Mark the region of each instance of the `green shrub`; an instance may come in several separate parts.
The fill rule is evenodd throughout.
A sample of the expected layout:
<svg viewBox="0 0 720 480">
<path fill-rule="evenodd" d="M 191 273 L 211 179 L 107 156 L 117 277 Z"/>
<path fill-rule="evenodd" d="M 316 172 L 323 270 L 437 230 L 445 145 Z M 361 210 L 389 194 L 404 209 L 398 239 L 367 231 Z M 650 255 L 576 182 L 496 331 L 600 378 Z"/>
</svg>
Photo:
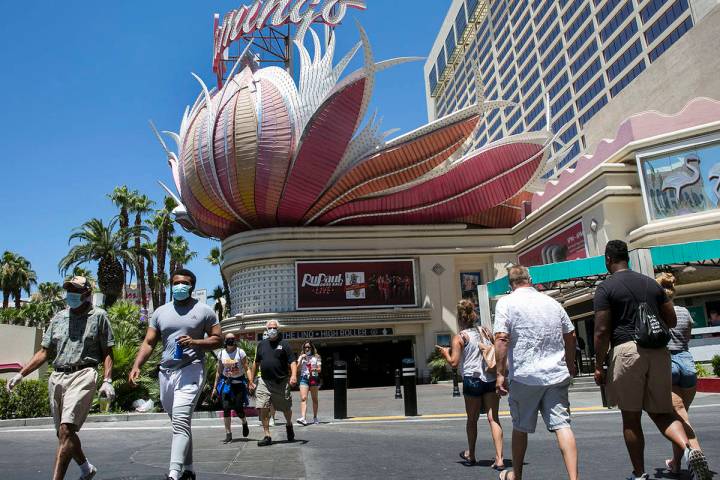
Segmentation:
<svg viewBox="0 0 720 480">
<path fill-rule="evenodd" d="M 699 378 L 706 377 L 710 376 L 710 372 L 708 370 L 702 363 L 697 362 L 695 365 L 696 367 L 696 373 Z"/>
<path fill-rule="evenodd" d="M 437 349 L 434 349 L 432 354 L 428 357 L 427 362 L 428 367 L 430 370 L 430 378 L 432 384 L 442 380 L 448 380 L 452 378 L 452 372 L 447 361 Z"/>
<path fill-rule="evenodd" d="M 10 395 L 6 389 L 6 380 L 0 379 L 0 419 L 32 418 L 37 417 L 45 417 L 50 416 L 50 409 L 47 382 L 40 380 L 26 380 L 17 385 Z"/>
<path fill-rule="evenodd" d="M 715 355 L 712 359 L 712 364 L 714 375 L 720 377 L 720 355 Z"/>
</svg>

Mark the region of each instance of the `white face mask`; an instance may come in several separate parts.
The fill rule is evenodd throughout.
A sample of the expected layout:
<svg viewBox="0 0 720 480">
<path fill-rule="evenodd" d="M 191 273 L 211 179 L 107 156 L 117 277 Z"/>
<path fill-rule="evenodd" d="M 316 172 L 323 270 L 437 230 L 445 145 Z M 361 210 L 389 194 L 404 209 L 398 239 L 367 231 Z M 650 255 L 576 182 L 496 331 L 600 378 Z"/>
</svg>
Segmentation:
<svg viewBox="0 0 720 480">
<path fill-rule="evenodd" d="M 268 336 L 270 339 L 274 339 L 277 338 L 278 334 L 278 329 L 276 328 L 268 328 L 267 330 Z"/>
</svg>

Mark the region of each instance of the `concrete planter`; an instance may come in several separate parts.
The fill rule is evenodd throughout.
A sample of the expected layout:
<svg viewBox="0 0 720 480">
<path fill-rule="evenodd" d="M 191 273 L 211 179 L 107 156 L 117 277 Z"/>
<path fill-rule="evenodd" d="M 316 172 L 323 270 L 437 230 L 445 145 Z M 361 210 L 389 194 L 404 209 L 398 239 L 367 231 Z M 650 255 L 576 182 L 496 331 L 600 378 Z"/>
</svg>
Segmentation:
<svg viewBox="0 0 720 480">
<path fill-rule="evenodd" d="M 705 377 L 701 378 L 698 378 L 697 385 L 697 391 L 707 393 L 720 393 L 720 378 L 716 377 Z"/>
</svg>

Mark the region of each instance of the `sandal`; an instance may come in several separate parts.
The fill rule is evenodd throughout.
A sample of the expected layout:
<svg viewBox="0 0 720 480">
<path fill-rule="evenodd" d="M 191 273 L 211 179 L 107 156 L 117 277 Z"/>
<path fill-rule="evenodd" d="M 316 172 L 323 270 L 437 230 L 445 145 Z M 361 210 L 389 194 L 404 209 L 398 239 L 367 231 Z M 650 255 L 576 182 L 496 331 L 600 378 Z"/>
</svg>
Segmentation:
<svg viewBox="0 0 720 480">
<path fill-rule="evenodd" d="M 500 472 L 499 476 L 499 480 L 514 480 L 514 473 L 510 479 L 510 474 L 513 472 L 510 470 L 504 470 Z"/>
<path fill-rule="evenodd" d="M 681 472 L 679 468 L 674 468 L 674 464 L 673 459 L 666 459 L 665 462 L 666 468 L 669 474 L 677 475 Z"/>
<path fill-rule="evenodd" d="M 477 464 L 476 460 L 470 459 L 470 458 L 466 451 L 462 451 L 458 453 L 460 457 L 463 461 L 462 463 L 467 466 L 473 466 Z"/>
<path fill-rule="evenodd" d="M 504 461 L 503 463 L 499 465 L 495 463 L 492 464 L 491 467 L 494 471 L 495 470 L 499 472 L 504 471 L 506 467 L 505 468 Z"/>
</svg>

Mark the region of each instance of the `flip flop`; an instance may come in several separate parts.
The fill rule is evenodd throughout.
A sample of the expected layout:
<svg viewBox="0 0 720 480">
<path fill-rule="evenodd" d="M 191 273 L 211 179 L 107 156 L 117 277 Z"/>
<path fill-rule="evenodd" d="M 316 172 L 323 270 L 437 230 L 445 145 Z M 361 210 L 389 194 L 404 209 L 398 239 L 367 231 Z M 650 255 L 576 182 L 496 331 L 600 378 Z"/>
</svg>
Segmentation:
<svg viewBox="0 0 720 480">
<path fill-rule="evenodd" d="M 513 473 L 512 479 L 510 478 L 510 474 L 513 472 L 510 470 L 504 470 L 500 472 L 499 476 L 499 480 L 509 480 L 514 480 L 514 475 Z"/>
<path fill-rule="evenodd" d="M 493 463 L 491 466 L 492 469 L 497 471 L 499 472 L 504 471 L 506 467 L 505 467 L 504 463 L 501 465 L 500 465 Z"/>
<path fill-rule="evenodd" d="M 673 475 L 677 475 L 680 473 L 678 468 L 676 471 L 673 467 L 673 460 L 671 459 L 666 459 L 665 462 L 666 468 L 669 473 Z"/>
<path fill-rule="evenodd" d="M 473 466 L 477 464 L 476 460 L 471 460 L 468 455 L 466 455 L 465 451 L 458 452 L 460 457 L 463 461 L 464 465 L 469 466 Z"/>
</svg>

